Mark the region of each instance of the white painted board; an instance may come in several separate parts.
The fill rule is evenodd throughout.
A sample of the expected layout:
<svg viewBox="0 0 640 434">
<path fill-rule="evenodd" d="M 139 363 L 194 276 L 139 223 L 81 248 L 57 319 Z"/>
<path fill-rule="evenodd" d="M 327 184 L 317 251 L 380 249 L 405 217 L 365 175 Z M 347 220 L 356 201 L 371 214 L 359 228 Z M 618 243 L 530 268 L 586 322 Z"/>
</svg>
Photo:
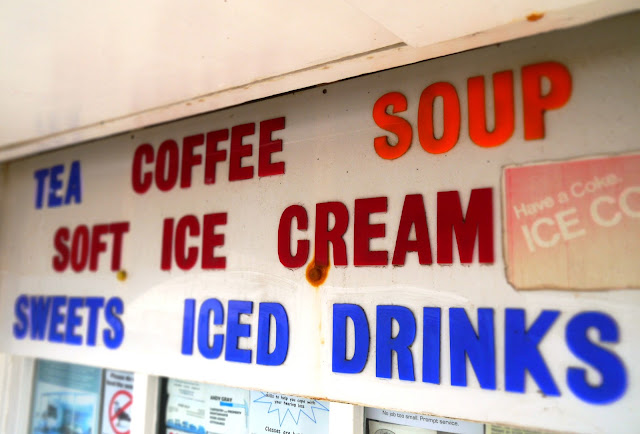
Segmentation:
<svg viewBox="0 0 640 434">
<path fill-rule="evenodd" d="M 511 287 L 505 272 L 503 180 L 504 167 L 618 155 L 633 161 L 638 152 L 640 73 L 638 16 L 626 16 L 585 27 L 478 50 L 237 107 L 6 164 L 2 169 L 0 351 L 226 385 L 454 418 L 569 431 L 623 432 L 639 424 L 638 352 L 640 297 L 634 284 L 584 290 L 556 284 L 535 291 Z M 514 109 L 500 112 L 515 125 L 505 142 L 489 148 L 476 145 L 469 133 L 468 78 L 483 76 L 488 84 L 493 74 L 511 70 Z M 374 138 L 393 135 L 377 125 L 372 114 L 377 101 L 393 91 L 405 96 L 408 108 L 397 112 L 413 132 L 412 145 L 393 161 L 381 158 L 374 148 Z M 305 269 L 315 253 L 315 231 L 323 235 L 336 221 L 327 209 L 339 215 L 339 226 L 347 222 L 344 237 L 347 266 L 334 266 L 342 253 L 335 249 L 326 280 L 316 288 L 308 283 Z M 432 154 L 444 142 L 429 140 L 429 108 L 435 106 L 435 137 L 442 135 L 440 97 L 431 105 L 429 94 L 458 96 L 460 113 L 459 139 L 446 153 Z M 149 155 L 172 154 L 173 144 L 182 151 L 185 136 L 203 163 L 193 165 L 190 187 L 158 171 L 159 189 Z M 579 225 L 556 207 L 538 227 L 540 239 L 566 251 Z M 480 237 L 468 236 L 460 256 L 450 223 L 462 224 L 462 212 L 480 222 Z M 163 266 L 163 235 L 177 232 L 190 235 L 170 243 L 181 253 Z M 620 204 L 617 190 L 614 198 L 598 202 L 597 209 L 611 223 Z M 638 227 L 636 195 L 629 193 L 631 214 L 620 214 L 621 224 Z M 399 233 L 408 251 L 404 266 L 392 265 Z M 259 159 L 260 123 L 265 121 L 263 143 L 274 141 L 269 158 Z M 206 184 L 205 163 L 221 156 L 214 184 Z M 630 236 L 619 254 L 638 258 L 639 240 Z M 91 230 L 96 256 L 81 253 Z M 576 268 L 584 256 L 574 248 L 567 258 Z M 532 189 L 557 185 L 544 177 L 532 183 Z M 420 237 L 422 256 L 410 251 L 414 237 Z M 226 131 L 231 135 L 215 149 L 212 143 Z M 357 332 L 340 312 L 357 318 Z M 245 176 L 253 166 L 251 179 L 230 181 L 228 177 Z M 455 118 L 455 105 L 448 105 L 446 119 Z M 214 316 L 198 318 L 202 305 Z M 77 257 L 67 255 L 76 238 Z M 606 187 L 594 197 L 614 195 Z M 595 264 L 588 262 L 582 268 L 591 273 Z M 363 317 L 370 326 L 367 340 Z M 305 256 L 305 238 L 311 248 Z"/>
</svg>

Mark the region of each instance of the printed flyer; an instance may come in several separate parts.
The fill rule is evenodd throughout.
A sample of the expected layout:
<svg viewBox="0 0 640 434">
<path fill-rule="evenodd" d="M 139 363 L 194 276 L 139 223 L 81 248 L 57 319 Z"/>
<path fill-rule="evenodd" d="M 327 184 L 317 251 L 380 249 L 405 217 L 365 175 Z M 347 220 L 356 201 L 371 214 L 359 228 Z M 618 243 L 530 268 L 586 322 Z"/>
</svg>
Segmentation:
<svg viewBox="0 0 640 434">
<path fill-rule="evenodd" d="M 36 365 L 35 386 L 32 404 L 31 434 L 91 434 L 97 432 L 100 396 L 102 381 L 102 370 L 97 368 L 43 360 L 39 360 Z"/>
<path fill-rule="evenodd" d="M 453 419 L 389 410 L 374 408 L 365 408 L 365 416 L 367 423 L 368 434 L 476 434 L 484 434 L 484 425 L 477 423 Z"/>
<path fill-rule="evenodd" d="M 168 397 L 166 417 L 167 434 L 181 434 L 185 433 L 194 434 L 233 434 L 246 432 L 248 427 L 248 414 L 249 392 L 245 390 L 181 380 L 169 379 L 167 387 Z"/>
<path fill-rule="evenodd" d="M 275 393 L 267 393 L 251 391 L 251 415 L 250 420 L 251 434 L 266 433 L 282 434 L 286 433 L 295 434 L 325 434 L 329 432 L 329 403 L 308 398 L 292 396 Z"/>
</svg>

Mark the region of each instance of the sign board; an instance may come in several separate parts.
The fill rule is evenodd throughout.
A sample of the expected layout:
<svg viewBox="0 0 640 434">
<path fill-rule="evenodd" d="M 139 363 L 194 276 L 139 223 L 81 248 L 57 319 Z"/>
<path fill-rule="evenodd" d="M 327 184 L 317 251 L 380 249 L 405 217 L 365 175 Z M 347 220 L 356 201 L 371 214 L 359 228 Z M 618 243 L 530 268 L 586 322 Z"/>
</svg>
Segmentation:
<svg viewBox="0 0 640 434">
<path fill-rule="evenodd" d="M 249 416 L 250 392 L 245 390 L 176 379 L 169 379 L 167 387 L 168 398 L 166 413 L 166 434 L 216 434 L 248 432 Z"/>
<path fill-rule="evenodd" d="M 124 371 L 105 370 L 105 377 L 103 390 L 102 409 L 102 434 L 129 434 L 131 422 L 131 407 L 133 403 L 133 373 Z"/>
<path fill-rule="evenodd" d="M 397 434 L 413 433 L 418 434 L 436 434 L 440 433 L 449 434 L 484 434 L 486 427 L 482 424 L 418 414 L 372 408 L 365 408 L 365 417 L 368 431 L 377 434 L 386 434 L 390 433 Z"/>
<path fill-rule="evenodd" d="M 252 391 L 251 396 L 250 434 L 256 434 L 266 432 L 274 433 L 309 434 L 324 434 L 329 432 L 329 413 L 330 403 L 308 398 L 274 393 L 268 393 Z"/>
<path fill-rule="evenodd" d="M 615 264 L 639 259 L 637 183 L 640 128 L 640 64 L 637 14 L 579 28 L 508 43 L 307 90 L 8 163 L 2 169 L 0 351 L 63 360 L 233 386 L 461 419 L 570 431 L 622 431 L 639 424 L 640 296 L 635 268 Z M 521 247 L 508 246 L 523 232 L 512 209 L 522 206 L 545 219 L 527 226 L 537 249 L 571 268 L 549 274 Z M 578 183 L 595 191 L 565 204 L 556 204 L 556 195 Z M 589 168 L 570 175 L 572 161 L 586 161 Z M 585 219 L 594 210 L 605 224 L 594 226 Z M 543 166 L 537 178 L 525 171 Z"/>
</svg>

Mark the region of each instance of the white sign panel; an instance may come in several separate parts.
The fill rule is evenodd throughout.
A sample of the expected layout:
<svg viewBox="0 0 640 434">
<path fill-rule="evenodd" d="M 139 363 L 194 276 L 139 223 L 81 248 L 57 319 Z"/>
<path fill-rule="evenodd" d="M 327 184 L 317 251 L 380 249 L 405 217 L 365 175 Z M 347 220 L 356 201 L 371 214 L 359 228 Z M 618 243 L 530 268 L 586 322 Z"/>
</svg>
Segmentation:
<svg viewBox="0 0 640 434">
<path fill-rule="evenodd" d="M 307 398 L 274 393 L 268 393 L 251 391 L 250 433 L 255 434 L 267 432 L 276 434 L 280 433 L 299 434 L 325 434 L 329 432 L 329 411 L 330 403 Z"/>
<path fill-rule="evenodd" d="M 484 434 L 485 426 L 482 424 L 418 414 L 372 408 L 365 408 L 365 416 L 369 430 L 377 434 L 380 428 L 380 434 L 388 434 L 388 432 L 399 433 L 415 433 L 430 434 L 435 433 L 468 434 Z"/>
<path fill-rule="evenodd" d="M 209 434 L 242 433 L 248 431 L 250 398 L 250 392 L 245 390 L 176 379 L 169 379 L 167 387 L 168 399 L 166 411 L 166 434 Z"/>
<path fill-rule="evenodd" d="M 105 370 L 105 377 L 103 389 L 102 412 L 102 434 L 130 434 L 131 416 L 131 407 L 133 403 L 133 373 L 124 371 Z"/>
<path fill-rule="evenodd" d="M 640 254 L 640 195 L 638 191 L 640 38 L 636 38 L 638 15 L 487 48 L 270 99 L 12 162 L 2 168 L 0 351 L 63 360 L 233 386 L 462 419 L 570 431 L 624 431 L 639 424 L 640 297 L 636 267 Z"/>
</svg>

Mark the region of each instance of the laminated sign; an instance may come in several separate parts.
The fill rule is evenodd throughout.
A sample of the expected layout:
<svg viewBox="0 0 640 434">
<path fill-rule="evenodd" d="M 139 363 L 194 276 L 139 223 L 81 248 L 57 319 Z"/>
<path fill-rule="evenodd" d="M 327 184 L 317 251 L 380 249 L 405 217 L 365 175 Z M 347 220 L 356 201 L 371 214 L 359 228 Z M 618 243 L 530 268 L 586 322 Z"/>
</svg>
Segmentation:
<svg viewBox="0 0 640 434">
<path fill-rule="evenodd" d="M 133 373 L 124 371 L 105 370 L 104 375 L 103 398 L 102 421 L 102 429 L 101 434 L 130 434 L 132 403 L 133 405 Z"/>
</svg>

